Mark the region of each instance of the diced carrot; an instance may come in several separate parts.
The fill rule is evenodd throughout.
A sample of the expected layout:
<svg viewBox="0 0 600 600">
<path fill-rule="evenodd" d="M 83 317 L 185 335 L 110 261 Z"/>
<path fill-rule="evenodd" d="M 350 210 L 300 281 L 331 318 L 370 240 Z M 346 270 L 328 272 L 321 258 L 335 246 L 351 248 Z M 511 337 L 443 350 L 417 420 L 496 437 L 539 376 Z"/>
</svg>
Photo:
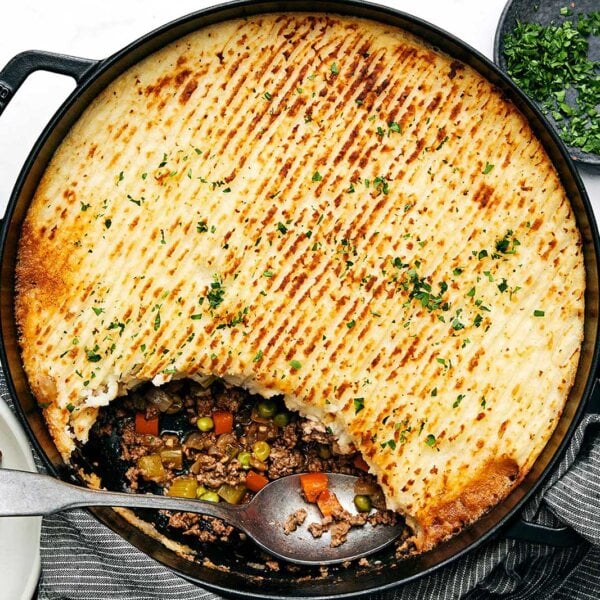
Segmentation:
<svg viewBox="0 0 600 600">
<path fill-rule="evenodd" d="M 354 459 L 353 462 L 354 467 L 363 471 L 368 472 L 369 470 L 369 466 L 360 454 L 357 454 Z"/>
<path fill-rule="evenodd" d="M 308 473 L 300 475 L 300 482 L 306 501 L 312 503 L 316 502 L 320 493 L 328 488 L 328 476 L 324 473 L 314 472 L 316 473 Z"/>
<path fill-rule="evenodd" d="M 228 411 L 215 411 L 212 413 L 212 417 L 214 424 L 214 433 L 218 435 L 225 433 L 230 433 L 233 429 L 233 413 Z"/>
<path fill-rule="evenodd" d="M 268 484 L 269 480 L 263 475 L 251 470 L 246 474 L 245 484 L 246 488 L 253 492 L 257 492 Z"/>
<path fill-rule="evenodd" d="M 317 499 L 317 504 L 321 513 L 325 517 L 341 512 L 343 509 L 337 497 L 333 492 L 328 489 L 324 489 L 319 495 Z"/>
<path fill-rule="evenodd" d="M 140 411 L 136 413 L 135 420 L 135 432 L 139 434 L 147 434 L 155 436 L 158 436 L 159 432 L 159 419 L 158 415 L 149 419 L 148 420 L 144 411 Z"/>
</svg>

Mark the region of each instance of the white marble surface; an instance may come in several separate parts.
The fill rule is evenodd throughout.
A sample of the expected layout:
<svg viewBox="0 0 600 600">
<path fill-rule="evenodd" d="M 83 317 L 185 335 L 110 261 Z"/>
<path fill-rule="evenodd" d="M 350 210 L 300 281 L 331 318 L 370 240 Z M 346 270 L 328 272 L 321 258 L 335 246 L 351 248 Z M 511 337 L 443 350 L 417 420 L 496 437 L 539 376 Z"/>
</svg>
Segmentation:
<svg viewBox="0 0 600 600">
<path fill-rule="evenodd" d="M 93 58 L 105 58 L 145 33 L 173 19 L 215 3 L 210 0 L 182 0 L 167 2 L 163 0 L 104 0 L 100 2 L 86 2 L 79 0 L 21 0 L 8 3 L 2 8 L 2 35 L 0 39 L 0 67 L 18 52 L 29 49 L 41 49 Z M 74 87 L 74 83 L 68 78 L 39 72 L 29 78 L 0 118 L 0 215 L 2 215 L 19 171 L 31 147 L 54 112 Z M 493 40 L 497 22 L 504 6 L 505 0 L 406 0 L 381 0 L 380 4 L 385 4 L 413 14 L 431 22 L 461 38 L 487 56 L 492 58 Z M 593 204 L 596 215 L 600 215 L 600 170 L 580 169 L 584 182 Z M 4 572 L 0 563 L 0 582 L 12 575 Z"/>
</svg>

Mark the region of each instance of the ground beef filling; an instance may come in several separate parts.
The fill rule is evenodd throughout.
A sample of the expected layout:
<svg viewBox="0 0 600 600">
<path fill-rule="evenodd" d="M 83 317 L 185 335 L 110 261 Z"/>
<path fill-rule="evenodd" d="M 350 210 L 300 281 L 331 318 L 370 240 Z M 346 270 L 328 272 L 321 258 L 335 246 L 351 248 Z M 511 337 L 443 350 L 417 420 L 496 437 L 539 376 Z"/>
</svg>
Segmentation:
<svg viewBox="0 0 600 600">
<path fill-rule="evenodd" d="M 100 440 L 110 440 L 118 455 L 120 481 L 103 481 L 106 487 L 141 493 L 147 492 L 231 503 L 247 502 L 253 497 L 257 481 L 264 483 L 290 474 L 306 472 L 337 472 L 360 476 L 363 487 L 373 490 L 374 508 L 385 509 L 383 497 L 373 478 L 366 473 L 362 459 L 357 453 L 343 454 L 329 431 L 323 426 L 286 410 L 280 398 L 266 400 L 237 387 L 229 387 L 219 380 L 203 386 L 185 379 L 159 388 L 147 385 L 103 409 L 91 435 L 92 446 Z M 200 542 L 230 542 L 240 535 L 234 528 L 216 518 L 189 513 L 162 512 L 163 524 L 167 529 Z M 315 524 L 313 534 L 317 535 L 331 525 L 332 539 L 341 544 L 350 527 L 366 523 L 366 515 L 338 515 L 333 524 Z M 384 522 L 391 522 L 395 517 L 388 511 L 380 510 L 374 515 L 384 515 Z M 301 523 L 297 517 L 288 523 L 291 532 Z"/>
</svg>

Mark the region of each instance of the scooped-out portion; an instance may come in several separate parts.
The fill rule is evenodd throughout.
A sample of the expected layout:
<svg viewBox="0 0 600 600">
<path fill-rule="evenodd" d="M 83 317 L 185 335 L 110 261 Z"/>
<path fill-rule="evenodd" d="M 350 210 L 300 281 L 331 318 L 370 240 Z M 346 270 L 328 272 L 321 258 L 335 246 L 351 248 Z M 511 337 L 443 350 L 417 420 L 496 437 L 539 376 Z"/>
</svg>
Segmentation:
<svg viewBox="0 0 600 600">
<path fill-rule="evenodd" d="M 277 524 L 288 534 L 303 525 L 316 538 L 328 532 L 332 548 L 343 544 L 352 527 L 393 525 L 399 522 L 399 514 L 386 510 L 383 493 L 357 451 L 342 453 L 333 436 L 322 426 L 287 410 L 280 398 L 267 400 L 249 394 L 240 388 L 232 388 L 217 380 L 200 385 L 189 380 L 179 380 L 158 388 L 148 385 L 100 410 L 99 417 L 92 428 L 88 442 L 76 451 L 76 461 L 83 469 L 99 477 L 101 484 L 116 491 L 165 495 L 238 505 L 247 502 L 269 482 L 288 475 L 301 473 L 297 496 L 297 510 Z M 156 512 L 141 509 L 137 514 L 161 534 L 182 539 L 200 556 L 205 555 L 207 544 L 227 543 L 239 546 L 246 536 L 217 518 L 190 513 Z M 329 485 L 327 472 L 357 475 L 353 509 L 344 509 Z M 306 519 L 307 502 L 316 504 L 321 518 L 303 522 L 302 511 Z M 408 530 L 397 542 L 398 553 L 412 550 L 405 542 L 409 535 Z M 265 562 L 275 564 L 270 556 Z"/>
<path fill-rule="evenodd" d="M 579 231 L 566 193 L 546 153 L 523 116 L 496 87 L 471 68 L 388 24 L 330 14 L 264 14 L 222 23 L 193 32 L 129 68 L 92 102 L 58 148 L 39 184 L 21 231 L 16 278 L 16 310 L 24 368 L 57 447 L 66 461 L 115 408 L 108 403 L 152 383 L 160 397 L 162 386 L 214 378 L 293 411 L 330 434 L 341 452 L 358 451 L 381 488 L 388 509 L 399 512 L 412 530 L 414 550 L 422 553 L 459 532 L 498 503 L 525 477 L 556 427 L 576 374 L 583 334 L 585 275 Z M 178 454 L 161 440 L 161 451 L 133 443 L 130 485 L 146 485 L 144 474 Z M 124 420 L 124 435 L 134 422 Z"/>
</svg>

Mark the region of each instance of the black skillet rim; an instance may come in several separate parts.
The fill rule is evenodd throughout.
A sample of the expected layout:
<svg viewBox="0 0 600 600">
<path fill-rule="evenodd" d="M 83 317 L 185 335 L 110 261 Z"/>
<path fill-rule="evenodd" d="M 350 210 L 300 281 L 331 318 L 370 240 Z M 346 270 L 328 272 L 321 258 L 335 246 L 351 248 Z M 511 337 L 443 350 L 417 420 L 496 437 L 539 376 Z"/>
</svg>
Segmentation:
<svg viewBox="0 0 600 600">
<path fill-rule="evenodd" d="M 0 247 L 3 266 L 9 224 L 25 182 L 44 147 L 63 119 L 92 87 L 103 87 L 112 79 L 142 58 L 188 33 L 208 24 L 262 13 L 288 11 L 328 12 L 363 17 L 386 23 L 387 16 L 393 23 L 430 42 L 432 37 L 439 44 L 443 51 L 469 64 L 493 83 L 512 94 L 511 99 L 528 118 L 532 127 L 553 159 L 565 187 L 578 195 L 587 219 L 587 234 L 596 258 L 600 254 L 600 244 L 593 212 L 584 187 L 565 146 L 558 136 L 547 124 L 537 108 L 500 69 L 480 53 L 453 35 L 423 20 L 393 8 L 359 0 L 332 0 L 320 2 L 263 1 L 241 0 L 213 6 L 184 16 L 168 23 L 141 37 L 106 59 L 101 60 L 82 84 L 76 88 L 50 121 L 38 139 L 24 165 L 11 196 L 1 232 Z M 598 343 L 594 341 L 589 364 L 590 371 L 562 437 L 540 473 L 516 502 L 482 534 L 465 543 L 463 548 L 435 564 L 401 579 L 363 589 L 333 594 L 309 595 L 313 598 L 352 597 L 390 589 L 430 574 L 478 547 L 498 534 L 540 487 L 564 451 L 583 413 L 595 379 L 600 351 Z M 282 599 L 290 596 L 256 589 L 251 592 L 213 584 L 196 578 L 166 563 L 167 567 L 196 584 L 220 593 L 248 597 Z M 50 460 L 30 426 L 26 415 L 18 400 L 14 402 L 31 440 L 47 468 L 55 475 L 68 477 L 68 473 L 63 472 Z M 100 521 L 114 529 L 114 512 L 91 511 Z M 8 388 L 13 398 L 18 398 L 10 369 L 6 369 Z M 3 329 L 0 356 L 4 365 L 8 365 Z M 123 62 L 116 75 L 109 72 Z M 129 541 L 141 549 L 134 535 Z M 77 113 L 68 124 L 67 129 L 77 119 Z M 591 265 L 585 264 L 589 277 Z M 591 334 L 597 339 L 597 332 Z"/>
</svg>

